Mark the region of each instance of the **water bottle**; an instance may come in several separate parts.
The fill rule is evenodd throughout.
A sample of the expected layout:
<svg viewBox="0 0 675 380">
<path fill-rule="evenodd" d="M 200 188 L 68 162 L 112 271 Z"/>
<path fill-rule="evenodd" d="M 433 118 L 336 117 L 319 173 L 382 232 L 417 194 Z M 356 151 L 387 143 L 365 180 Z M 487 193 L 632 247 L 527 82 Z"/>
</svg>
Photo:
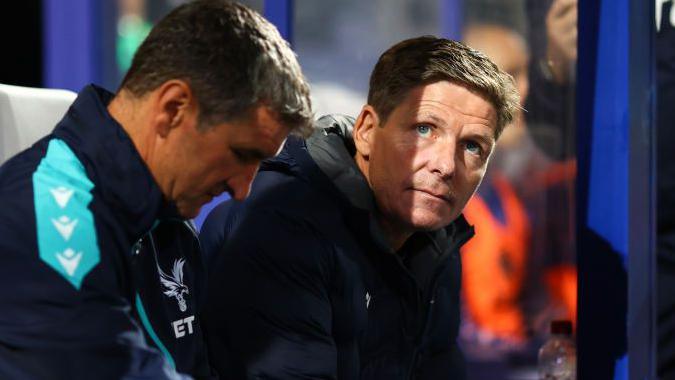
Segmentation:
<svg viewBox="0 0 675 380">
<path fill-rule="evenodd" d="M 572 338 L 572 323 L 567 320 L 551 321 L 551 335 L 538 352 L 538 371 L 540 380 L 576 380 L 576 348 L 574 340 Z"/>
</svg>

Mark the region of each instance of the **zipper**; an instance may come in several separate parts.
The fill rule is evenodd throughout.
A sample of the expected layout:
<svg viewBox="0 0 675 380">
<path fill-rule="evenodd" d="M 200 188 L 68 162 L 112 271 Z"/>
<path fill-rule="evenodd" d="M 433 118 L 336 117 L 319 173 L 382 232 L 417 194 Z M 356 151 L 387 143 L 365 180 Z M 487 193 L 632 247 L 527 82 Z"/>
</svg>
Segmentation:
<svg viewBox="0 0 675 380">
<path fill-rule="evenodd" d="M 428 305 L 424 319 L 425 321 L 422 330 L 416 340 L 410 364 L 406 378 L 410 380 L 414 379 L 414 372 L 419 361 L 420 353 L 420 345 L 429 332 L 430 324 L 435 304 L 435 295 L 439 276 L 449 263 L 448 256 L 460 256 L 452 254 L 459 250 L 467 241 L 473 237 L 474 233 L 473 229 L 469 228 L 461 233 L 461 236 L 450 246 L 446 249 L 438 260 L 441 264 L 434 270 L 433 278 L 427 293 L 424 296 L 425 305 Z M 418 304 L 421 304 L 418 293 Z"/>
</svg>

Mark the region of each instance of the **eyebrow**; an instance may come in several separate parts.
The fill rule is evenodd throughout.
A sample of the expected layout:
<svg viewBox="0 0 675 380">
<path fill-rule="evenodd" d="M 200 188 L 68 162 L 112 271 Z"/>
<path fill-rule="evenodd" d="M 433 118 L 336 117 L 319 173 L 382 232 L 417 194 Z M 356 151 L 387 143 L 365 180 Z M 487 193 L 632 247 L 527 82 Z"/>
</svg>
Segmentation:
<svg viewBox="0 0 675 380">
<path fill-rule="evenodd" d="M 470 133 L 470 137 L 477 139 L 488 145 L 493 145 L 496 141 L 493 135 L 491 134 L 474 133 Z"/>
<path fill-rule="evenodd" d="M 425 120 L 425 119 L 430 120 L 442 127 L 447 125 L 447 122 L 443 119 L 431 113 L 420 113 L 420 119 Z M 496 140 L 492 134 L 486 135 L 478 133 L 471 134 L 476 138 L 480 140 L 489 145 L 496 142 Z M 475 124 L 474 122 L 469 124 Z"/>
<path fill-rule="evenodd" d="M 443 119 L 433 114 L 429 113 L 423 113 L 418 117 L 423 120 L 428 119 L 434 122 L 440 126 L 446 126 L 447 122 Z"/>
</svg>

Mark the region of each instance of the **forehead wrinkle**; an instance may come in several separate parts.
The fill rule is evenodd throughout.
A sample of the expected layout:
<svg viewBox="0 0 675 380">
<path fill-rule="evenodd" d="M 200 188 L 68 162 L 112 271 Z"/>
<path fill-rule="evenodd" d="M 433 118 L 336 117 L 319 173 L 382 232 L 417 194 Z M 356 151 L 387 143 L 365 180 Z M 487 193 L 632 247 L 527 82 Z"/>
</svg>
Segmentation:
<svg viewBox="0 0 675 380">
<path fill-rule="evenodd" d="M 461 108 L 451 103 L 445 103 L 439 100 L 425 99 L 421 99 L 419 105 L 416 109 L 417 113 L 421 115 L 425 115 L 432 116 L 431 112 L 425 109 L 425 108 L 429 107 L 435 109 L 442 107 L 446 107 L 451 109 L 456 112 L 465 117 L 475 119 L 479 119 L 487 124 L 489 124 L 494 113 L 493 108 L 489 103 L 490 107 L 488 113 L 491 114 L 486 117 L 480 116 L 466 112 Z M 437 120 L 438 118 L 433 111 L 433 113 Z M 443 110 L 444 114 L 448 111 Z"/>
<path fill-rule="evenodd" d="M 425 107 L 419 107 L 416 111 L 416 118 L 421 120 L 419 121 L 430 120 L 439 127 L 444 129 L 449 127 L 452 124 L 457 124 L 462 130 L 465 126 L 472 125 L 479 125 L 488 129 L 492 132 L 494 129 L 490 124 L 490 120 L 478 117 L 463 114 L 462 117 L 457 118 L 457 117 L 451 118 L 455 120 L 448 119 L 438 116 L 436 112 L 424 109 Z M 472 120 L 462 120 L 469 117 Z"/>
<path fill-rule="evenodd" d="M 447 122 L 444 118 L 440 117 L 433 113 L 425 110 L 419 109 L 417 111 L 418 118 L 423 119 L 429 119 L 435 122 L 437 125 L 442 126 L 446 126 Z"/>
</svg>

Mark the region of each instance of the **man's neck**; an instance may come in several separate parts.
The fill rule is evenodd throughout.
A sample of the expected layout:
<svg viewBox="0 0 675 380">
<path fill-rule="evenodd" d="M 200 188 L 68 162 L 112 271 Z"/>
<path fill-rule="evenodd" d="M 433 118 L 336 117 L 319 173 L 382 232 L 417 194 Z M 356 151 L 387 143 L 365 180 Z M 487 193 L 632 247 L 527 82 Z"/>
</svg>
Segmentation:
<svg viewBox="0 0 675 380">
<path fill-rule="evenodd" d="M 147 161 L 147 148 L 143 134 L 143 128 L 139 128 L 142 121 L 138 119 L 140 103 L 138 105 L 138 100 L 124 90 L 120 90 L 111 101 L 107 108 L 112 118 L 117 121 L 130 138 L 142 158 Z"/>
<path fill-rule="evenodd" d="M 392 222 L 378 212 L 377 217 L 378 224 L 391 247 L 395 252 L 399 251 L 401 248 L 414 232 L 397 224 Z"/>
</svg>

